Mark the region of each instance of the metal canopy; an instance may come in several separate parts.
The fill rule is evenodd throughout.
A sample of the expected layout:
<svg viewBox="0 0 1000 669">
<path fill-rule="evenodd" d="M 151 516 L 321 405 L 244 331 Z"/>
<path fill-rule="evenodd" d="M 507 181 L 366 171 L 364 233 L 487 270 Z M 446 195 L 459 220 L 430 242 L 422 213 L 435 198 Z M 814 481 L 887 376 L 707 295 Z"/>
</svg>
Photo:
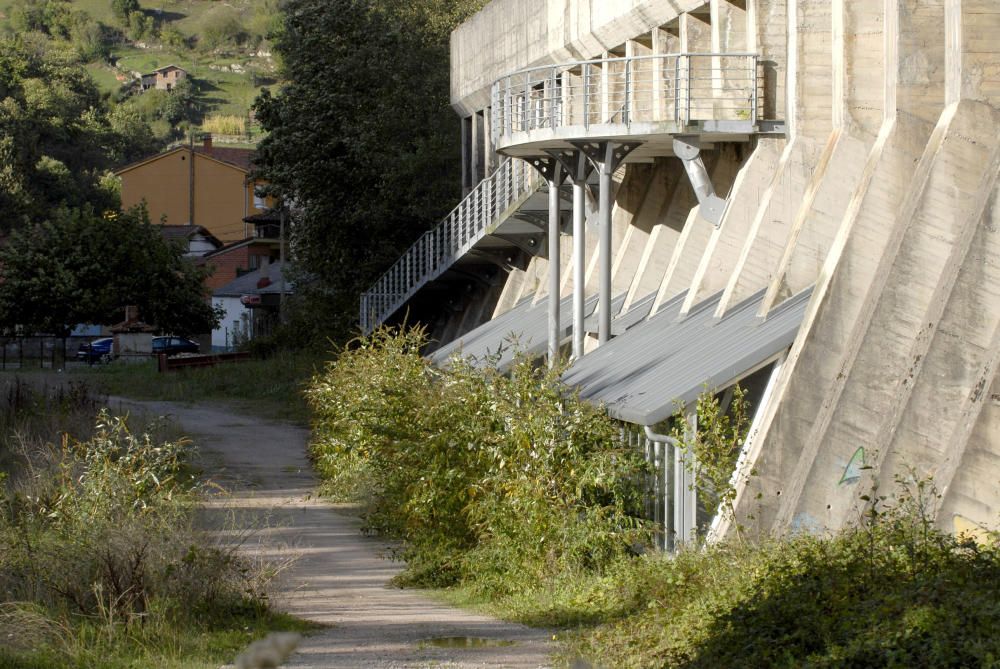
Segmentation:
<svg viewBox="0 0 1000 669">
<path fill-rule="evenodd" d="M 543 355 L 547 344 L 547 330 L 548 322 L 547 305 L 545 301 L 532 305 L 530 297 L 508 311 L 450 342 L 431 354 L 431 361 L 438 366 L 446 365 L 449 358 L 456 352 L 472 360 L 474 365 L 481 366 L 492 364 L 500 369 L 508 367 L 513 361 L 515 350 L 533 356 Z M 568 336 L 570 331 L 572 296 L 560 300 L 559 308 L 560 316 L 560 339 Z M 594 296 L 585 301 L 584 311 L 588 316 L 596 306 L 598 297 Z M 488 360 L 489 355 L 497 358 Z"/>
<path fill-rule="evenodd" d="M 640 425 L 655 425 L 696 399 L 705 387 L 716 388 L 733 381 L 758 367 L 792 344 L 798 331 L 811 293 L 811 288 L 787 300 L 770 311 L 765 320 L 756 317 L 766 291 L 761 291 L 731 309 L 720 319 L 713 317 L 722 293 L 697 304 L 684 319 L 679 320 L 683 294 L 663 304 L 659 312 L 593 352 L 576 361 L 563 376 L 565 382 L 580 389 L 582 398 L 605 405 L 612 417 Z"/>
</svg>

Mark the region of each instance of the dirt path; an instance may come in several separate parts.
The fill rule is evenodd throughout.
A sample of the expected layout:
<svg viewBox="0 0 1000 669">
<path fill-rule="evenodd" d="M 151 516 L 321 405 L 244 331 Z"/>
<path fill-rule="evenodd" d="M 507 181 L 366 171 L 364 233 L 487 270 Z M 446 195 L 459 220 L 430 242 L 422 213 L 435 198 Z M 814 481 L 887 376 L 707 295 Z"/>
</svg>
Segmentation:
<svg viewBox="0 0 1000 669">
<path fill-rule="evenodd" d="M 281 575 L 277 606 L 298 616 L 333 626 L 304 640 L 286 666 L 315 668 L 494 667 L 548 667 L 548 654 L 554 650 L 550 633 L 477 615 L 439 604 L 416 592 L 387 587 L 388 580 L 402 568 L 384 557 L 388 549 L 385 542 L 360 535 L 358 519 L 312 497 L 316 483 L 305 456 L 307 430 L 212 408 L 153 402 L 123 402 L 124 408 L 173 417 L 196 442 L 212 478 L 233 491 L 206 506 L 207 517 L 236 513 L 261 528 L 254 537 L 263 555 L 279 559 L 293 554 L 297 560 Z M 428 639 L 489 638 L 489 644 L 474 648 L 440 647 Z"/>
</svg>

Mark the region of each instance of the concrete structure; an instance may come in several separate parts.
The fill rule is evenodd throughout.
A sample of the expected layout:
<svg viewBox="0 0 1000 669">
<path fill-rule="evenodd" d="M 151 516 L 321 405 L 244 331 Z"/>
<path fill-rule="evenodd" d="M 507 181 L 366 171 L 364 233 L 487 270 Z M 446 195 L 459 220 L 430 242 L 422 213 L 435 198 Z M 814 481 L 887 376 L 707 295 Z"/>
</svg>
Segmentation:
<svg viewBox="0 0 1000 669">
<path fill-rule="evenodd" d="M 896 476 L 931 477 L 942 496 L 935 517 L 943 529 L 998 527 L 1000 516 L 1000 221 L 997 178 L 1000 171 L 1000 4 L 989 0 L 495 0 L 452 35 L 452 103 L 463 119 L 463 179 L 469 195 L 441 227 L 427 234 L 362 297 L 362 324 L 366 329 L 408 314 L 430 325 L 436 340 L 458 349 L 464 340 L 489 349 L 480 325 L 511 310 L 546 304 L 548 350 L 583 358 L 566 375 L 588 395 L 596 388 L 618 388 L 612 413 L 619 417 L 663 416 L 661 410 L 629 411 L 631 389 L 610 351 L 643 352 L 628 339 L 665 333 L 687 352 L 700 336 L 726 347 L 732 364 L 720 372 L 704 350 L 688 357 L 661 350 L 650 364 L 672 381 L 695 360 L 721 394 L 738 381 L 750 387 L 755 418 L 737 465 L 736 522 L 763 532 L 837 528 L 857 519 L 874 484 L 882 494 L 897 490 Z M 622 434 L 650 457 L 658 470 L 653 517 L 664 524 L 666 546 L 698 529 L 724 536 L 733 523 L 690 496 L 685 464 L 658 424 L 624 423 Z M 798 306 L 792 341 L 775 354 L 772 341 L 756 342 L 763 360 L 738 349 L 752 322 L 742 320 L 728 340 L 704 336 L 707 309 L 721 323 L 752 306 L 760 323 L 787 311 L 785 302 Z M 642 388 L 642 407 L 663 407 L 690 392 L 664 383 L 676 396 L 651 397 L 655 383 Z M 596 313 L 588 317 L 585 304 L 597 299 Z M 607 365 L 587 361 L 604 354 Z"/>
<path fill-rule="evenodd" d="M 250 226 L 243 219 L 267 210 L 267 204 L 255 196 L 256 182 L 249 176 L 253 151 L 249 149 L 214 147 L 210 137 L 206 137 L 201 146 L 181 146 L 119 169 L 116 173 L 121 179 L 122 206 L 126 208 L 146 202 L 151 222 L 162 222 L 169 225 L 197 225 L 207 229 L 211 235 L 224 242 L 242 240 L 250 236 Z"/>
</svg>

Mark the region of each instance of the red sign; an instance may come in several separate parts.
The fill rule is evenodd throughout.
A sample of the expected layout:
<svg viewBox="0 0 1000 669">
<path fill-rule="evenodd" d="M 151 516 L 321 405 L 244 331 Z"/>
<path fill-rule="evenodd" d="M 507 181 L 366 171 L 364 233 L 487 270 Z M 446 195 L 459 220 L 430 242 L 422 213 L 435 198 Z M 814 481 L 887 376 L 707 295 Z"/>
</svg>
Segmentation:
<svg viewBox="0 0 1000 669">
<path fill-rule="evenodd" d="M 240 299 L 241 303 L 246 306 L 255 306 L 261 304 L 261 295 L 243 295 Z"/>
</svg>

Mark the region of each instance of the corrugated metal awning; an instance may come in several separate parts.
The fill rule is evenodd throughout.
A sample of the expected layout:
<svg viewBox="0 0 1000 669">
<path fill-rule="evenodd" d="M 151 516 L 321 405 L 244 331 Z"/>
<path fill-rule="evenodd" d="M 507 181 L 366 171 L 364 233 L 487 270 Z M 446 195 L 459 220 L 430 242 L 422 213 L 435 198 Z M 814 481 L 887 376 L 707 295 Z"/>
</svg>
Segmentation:
<svg viewBox="0 0 1000 669">
<path fill-rule="evenodd" d="M 544 355 L 547 348 L 548 307 L 546 298 L 533 305 L 529 298 L 506 312 L 448 343 L 431 354 L 431 362 L 440 366 L 445 364 L 456 351 L 473 360 L 473 365 L 482 366 L 489 362 L 500 369 L 508 367 L 513 361 L 515 352 L 519 351 L 532 356 Z M 572 323 L 572 296 L 560 300 L 560 318 L 561 334 L 563 338 L 569 335 Z M 598 297 L 594 296 L 585 301 L 584 314 L 589 315 L 596 306 Z"/>
<path fill-rule="evenodd" d="M 574 363 L 563 376 L 565 382 L 580 389 L 582 398 L 605 405 L 612 416 L 638 425 L 655 425 L 696 399 L 705 387 L 718 388 L 754 370 L 791 345 L 798 331 L 811 293 L 811 289 L 790 298 L 770 311 L 764 320 L 756 316 L 765 295 L 763 290 L 731 309 L 720 319 L 713 317 L 722 293 L 697 304 L 684 319 L 679 319 L 684 293 L 663 304 L 658 313 Z"/>
</svg>

